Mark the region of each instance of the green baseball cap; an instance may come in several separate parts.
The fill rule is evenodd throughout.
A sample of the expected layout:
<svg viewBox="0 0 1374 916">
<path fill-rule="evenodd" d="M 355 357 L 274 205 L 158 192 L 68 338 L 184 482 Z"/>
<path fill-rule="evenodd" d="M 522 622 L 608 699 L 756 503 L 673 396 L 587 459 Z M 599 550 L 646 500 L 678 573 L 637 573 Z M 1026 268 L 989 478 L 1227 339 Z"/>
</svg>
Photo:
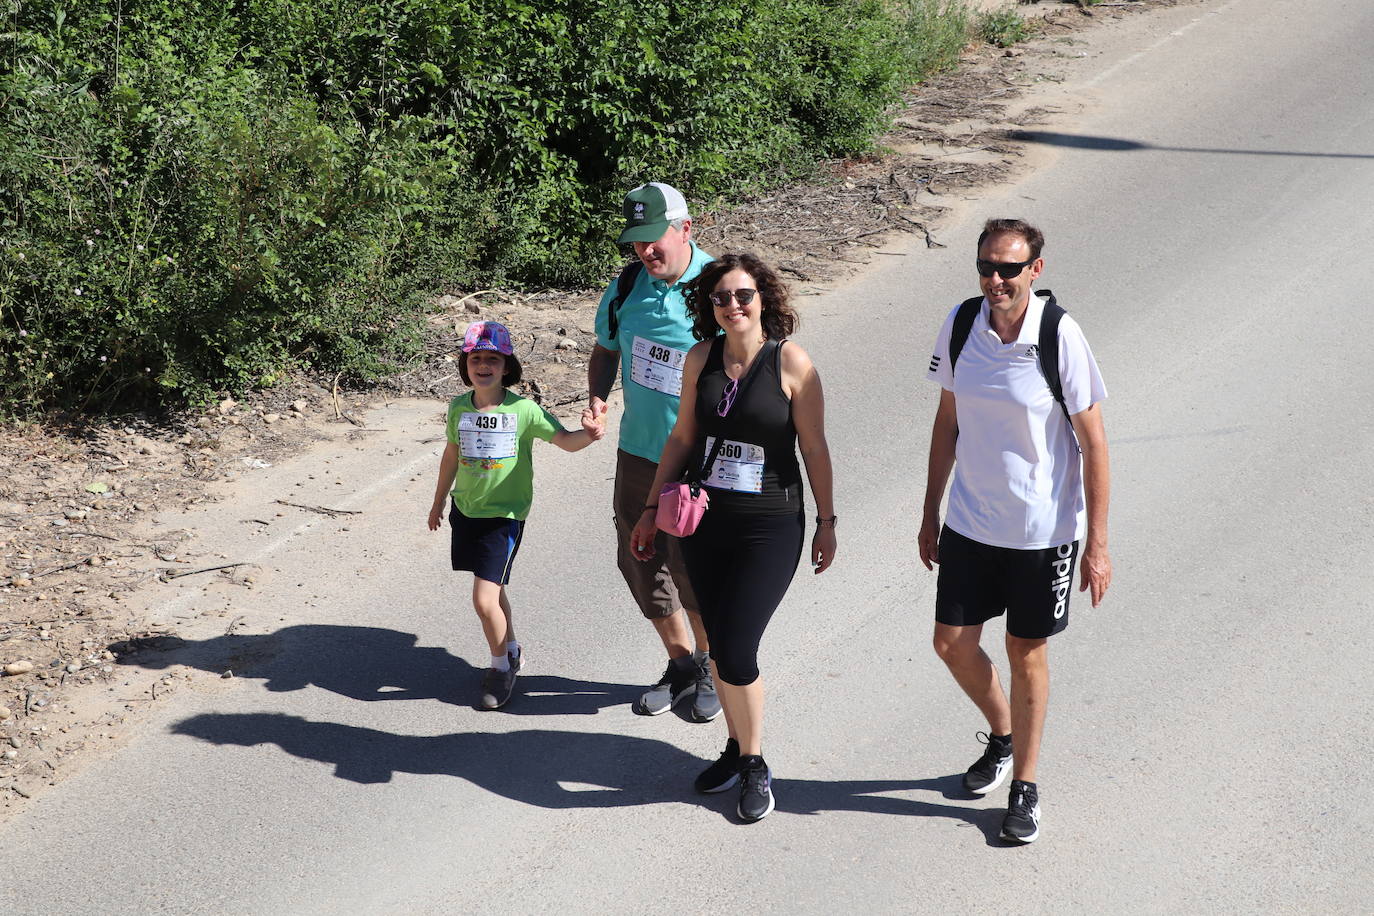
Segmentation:
<svg viewBox="0 0 1374 916">
<path fill-rule="evenodd" d="M 668 229 L 671 220 L 690 217 L 686 202 L 681 193 L 667 184 L 652 182 L 635 188 L 626 195 L 623 206 L 626 226 L 617 240 L 622 244 L 633 242 L 653 242 L 663 237 Z"/>
</svg>

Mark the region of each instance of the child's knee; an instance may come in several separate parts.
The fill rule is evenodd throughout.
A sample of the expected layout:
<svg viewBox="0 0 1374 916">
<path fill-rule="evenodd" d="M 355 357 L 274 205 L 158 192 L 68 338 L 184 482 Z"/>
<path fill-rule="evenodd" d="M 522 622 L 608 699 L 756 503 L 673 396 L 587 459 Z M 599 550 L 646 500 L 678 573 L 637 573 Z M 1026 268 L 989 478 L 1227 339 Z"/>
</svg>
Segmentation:
<svg viewBox="0 0 1374 916">
<path fill-rule="evenodd" d="M 488 616 L 495 614 L 499 615 L 503 613 L 501 605 L 503 586 L 483 579 L 475 579 L 472 594 L 473 607 L 479 615 Z"/>
</svg>

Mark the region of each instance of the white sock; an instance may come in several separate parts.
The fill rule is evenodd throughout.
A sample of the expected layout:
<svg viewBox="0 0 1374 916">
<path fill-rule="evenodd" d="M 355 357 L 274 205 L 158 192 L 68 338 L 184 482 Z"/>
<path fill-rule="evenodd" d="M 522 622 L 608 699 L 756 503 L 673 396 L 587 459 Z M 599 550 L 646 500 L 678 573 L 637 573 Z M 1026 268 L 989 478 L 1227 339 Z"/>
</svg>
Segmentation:
<svg viewBox="0 0 1374 916">
<path fill-rule="evenodd" d="M 499 671 L 506 672 L 510 667 L 509 658 L 505 655 L 491 657 L 491 667 Z"/>
<path fill-rule="evenodd" d="M 520 652 L 520 644 L 516 640 L 511 640 L 506 643 L 506 650 L 508 654 L 518 656 Z"/>
</svg>

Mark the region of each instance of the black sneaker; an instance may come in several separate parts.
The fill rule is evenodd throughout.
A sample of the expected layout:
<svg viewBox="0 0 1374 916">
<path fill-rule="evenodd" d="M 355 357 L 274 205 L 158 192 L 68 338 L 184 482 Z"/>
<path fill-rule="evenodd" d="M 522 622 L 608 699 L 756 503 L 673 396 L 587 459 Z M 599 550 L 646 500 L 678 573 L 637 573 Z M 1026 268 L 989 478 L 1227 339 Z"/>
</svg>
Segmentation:
<svg viewBox="0 0 1374 916">
<path fill-rule="evenodd" d="M 697 776 L 694 784 L 696 791 L 706 794 L 712 794 L 724 791 L 735 785 L 739 779 L 739 771 L 740 753 L 737 741 L 731 737 L 727 742 L 724 750 L 716 761 Z"/>
<path fill-rule="evenodd" d="M 511 670 L 517 674 L 519 674 L 523 666 L 523 646 L 518 646 L 516 652 L 507 654 Z"/>
<path fill-rule="evenodd" d="M 690 717 L 696 722 L 702 723 L 712 721 L 720 715 L 722 710 L 711 673 L 709 656 L 703 653 L 695 657 L 697 668 L 694 677 L 695 688 Z"/>
<path fill-rule="evenodd" d="M 513 667 L 505 671 L 500 671 L 494 668 L 488 668 L 485 672 L 482 679 L 482 695 L 480 699 L 480 704 L 483 709 L 492 710 L 500 708 L 505 705 L 512 695 L 516 677 L 516 672 Z"/>
<path fill-rule="evenodd" d="M 968 769 L 963 778 L 963 784 L 966 790 L 977 795 L 984 795 L 996 789 L 1004 780 L 1012 767 L 1013 760 L 1011 736 L 993 736 L 981 731 L 977 733 L 978 740 L 988 745 L 983 755 Z"/>
<path fill-rule="evenodd" d="M 690 654 L 681 658 L 670 660 L 661 679 L 641 696 L 632 706 L 634 712 L 641 715 L 655 716 L 666 712 L 683 699 L 694 695 L 696 689 L 698 665 Z"/>
<path fill-rule="evenodd" d="M 739 765 L 740 797 L 737 810 L 740 818 L 749 823 L 761 820 L 774 810 L 775 804 L 771 788 L 771 772 L 762 757 L 758 755 L 741 756 Z"/>
<path fill-rule="evenodd" d="M 1038 790 L 1036 784 L 1014 779 L 1011 784 L 1008 810 L 1003 822 L 1001 834 L 1002 839 L 1027 845 L 1037 839 L 1039 831 L 1040 808 L 1038 802 Z"/>
</svg>

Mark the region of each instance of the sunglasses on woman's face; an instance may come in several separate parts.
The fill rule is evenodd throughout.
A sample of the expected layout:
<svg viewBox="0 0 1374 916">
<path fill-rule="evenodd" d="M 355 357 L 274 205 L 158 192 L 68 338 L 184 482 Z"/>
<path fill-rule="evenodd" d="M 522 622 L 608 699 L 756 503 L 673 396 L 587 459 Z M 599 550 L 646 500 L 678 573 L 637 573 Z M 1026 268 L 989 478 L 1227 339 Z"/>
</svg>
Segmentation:
<svg viewBox="0 0 1374 916">
<path fill-rule="evenodd" d="M 709 299 L 716 308 L 725 308 L 730 305 L 732 298 L 742 306 L 748 306 L 754 299 L 758 290 L 747 288 L 740 289 L 716 291 L 709 294 Z"/>
<path fill-rule="evenodd" d="M 1003 279 L 1011 279 L 1016 277 L 1027 267 L 1034 263 L 1035 259 L 1031 259 L 1023 262 L 1001 262 L 977 259 L 976 266 L 979 275 L 985 278 L 991 278 L 995 273 Z"/>
</svg>

